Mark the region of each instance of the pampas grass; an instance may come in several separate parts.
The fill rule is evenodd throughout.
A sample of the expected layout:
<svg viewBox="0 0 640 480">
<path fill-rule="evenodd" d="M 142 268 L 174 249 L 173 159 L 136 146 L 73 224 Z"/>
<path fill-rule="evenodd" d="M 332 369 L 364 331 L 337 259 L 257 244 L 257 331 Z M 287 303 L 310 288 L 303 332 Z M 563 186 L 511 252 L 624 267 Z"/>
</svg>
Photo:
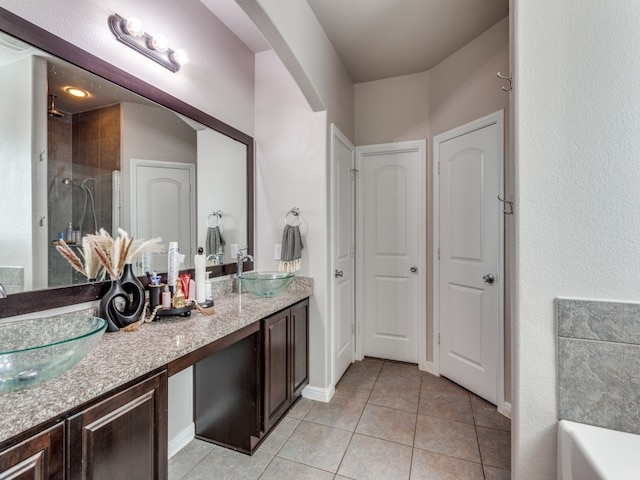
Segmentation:
<svg viewBox="0 0 640 480">
<path fill-rule="evenodd" d="M 56 248 L 71 265 L 75 269 L 89 278 L 96 278 L 102 268 L 114 279 L 120 277 L 126 264 L 133 263 L 134 259 L 145 253 L 163 253 L 165 248 L 160 237 L 148 240 L 136 240 L 122 229 L 118 229 L 118 235 L 115 239 L 102 227 L 97 234 L 91 234 L 84 236 L 82 242 L 83 248 L 82 253 L 84 264 L 66 243 L 62 239 Z"/>
<path fill-rule="evenodd" d="M 56 246 L 56 250 L 64 257 L 75 270 L 87 277 L 87 279 L 97 279 L 102 269 L 102 265 L 99 259 L 94 252 L 93 247 L 86 237 L 82 241 L 82 248 L 80 252 L 82 259 L 80 259 L 64 240 L 59 240 L 60 244 Z"/>
</svg>

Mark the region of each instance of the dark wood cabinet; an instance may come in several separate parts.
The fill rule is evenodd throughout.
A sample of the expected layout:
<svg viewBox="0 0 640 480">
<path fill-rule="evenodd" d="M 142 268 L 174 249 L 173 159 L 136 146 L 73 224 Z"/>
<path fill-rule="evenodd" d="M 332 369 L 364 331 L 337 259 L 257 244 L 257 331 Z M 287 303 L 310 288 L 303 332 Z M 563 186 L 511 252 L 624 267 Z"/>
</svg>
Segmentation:
<svg viewBox="0 0 640 480">
<path fill-rule="evenodd" d="M 0 480 L 6 480 L 62 480 L 64 476 L 64 423 L 60 423 L 0 453 Z"/>
<path fill-rule="evenodd" d="M 287 410 L 291 404 L 292 397 L 291 382 L 291 350 L 290 346 L 291 330 L 291 311 L 287 309 L 263 320 L 264 351 L 265 355 L 264 370 L 264 407 L 263 428 L 266 432 L 274 425 Z"/>
<path fill-rule="evenodd" d="M 263 430 L 266 434 L 280 419 L 300 396 L 302 391 L 308 382 L 308 298 L 281 312 L 275 314 L 263 320 L 264 354 L 264 385 Z"/>
<path fill-rule="evenodd" d="M 194 368 L 194 392 L 196 437 L 252 455 L 260 443 L 300 396 L 303 389 L 308 383 L 308 307 L 310 302 L 306 299 L 268 317 L 232 341 L 225 344 L 223 348 L 201 354 Z"/>
<path fill-rule="evenodd" d="M 292 402 L 301 396 L 302 390 L 309 384 L 309 371 L 308 367 L 309 351 L 309 338 L 308 331 L 309 325 L 308 320 L 309 300 L 304 300 L 291 307 L 291 354 L 292 362 L 291 366 L 292 370 L 291 374 L 292 380 Z"/>
<path fill-rule="evenodd" d="M 167 372 L 161 372 L 80 412 L 67 420 L 67 477 L 71 480 L 89 479 L 96 480 L 128 479 L 163 480 L 167 479 Z"/>
</svg>

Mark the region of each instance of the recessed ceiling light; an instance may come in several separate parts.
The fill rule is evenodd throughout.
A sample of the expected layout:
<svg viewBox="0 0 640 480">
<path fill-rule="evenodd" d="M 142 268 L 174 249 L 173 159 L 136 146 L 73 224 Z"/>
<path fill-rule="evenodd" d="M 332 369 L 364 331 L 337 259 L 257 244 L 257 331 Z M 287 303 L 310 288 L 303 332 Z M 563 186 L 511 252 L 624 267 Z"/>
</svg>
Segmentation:
<svg viewBox="0 0 640 480">
<path fill-rule="evenodd" d="M 66 93 L 72 96 L 79 98 L 85 98 L 89 96 L 89 93 L 85 90 L 77 87 L 73 87 L 69 86 L 71 87 L 65 87 L 64 90 Z"/>
</svg>

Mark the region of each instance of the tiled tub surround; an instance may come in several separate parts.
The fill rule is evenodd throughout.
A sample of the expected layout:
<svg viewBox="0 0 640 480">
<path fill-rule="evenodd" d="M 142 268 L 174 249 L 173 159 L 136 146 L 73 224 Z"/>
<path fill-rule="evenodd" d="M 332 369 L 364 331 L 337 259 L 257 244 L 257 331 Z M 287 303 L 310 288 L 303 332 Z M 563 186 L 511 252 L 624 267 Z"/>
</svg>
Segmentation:
<svg viewBox="0 0 640 480">
<path fill-rule="evenodd" d="M 636 434 L 640 433 L 640 340 L 640 304 L 567 299 L 557 299 L 558 337 L 558 376 L 559 418 Z"/>
<path fill-rule="evenodd" d="M 194 310 L 189 318 L 171 317 L 145 324 L 138 332 L 121 332 L 105 334 L 99 344 L 74 368 L 46 383 L 19 391 L 0 394 L 0 443 L 24 431 L 60 416 L 69 411 L 141 376 L 165 366 L 177 359 L 243 328 L 310 296 L 313 289 L 313 279 L 297 276 L 287 290 L 278 297 L 268 299 L 245 293 L 241 295 L 227 293 L 223 296 L 215 297 L 215 316 L 206 316 Z M 217 291 L 229 292 L 229 286 L 224 282 L 217 282 Z"/>
</svg>

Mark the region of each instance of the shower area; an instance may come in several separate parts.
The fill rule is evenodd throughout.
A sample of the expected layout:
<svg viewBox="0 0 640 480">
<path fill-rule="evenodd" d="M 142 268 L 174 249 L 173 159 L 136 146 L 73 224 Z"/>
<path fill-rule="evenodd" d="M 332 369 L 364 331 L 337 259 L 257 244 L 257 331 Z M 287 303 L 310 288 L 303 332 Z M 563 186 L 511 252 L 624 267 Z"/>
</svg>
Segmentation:
<svg viewBox="0 0 640 480">
<path fill-rule="evenodd" d="M 81 244 L 73 241 L 89 233 L 94 233 L 102 227 L 112 235 L 114 222 L 118 224 L 119 173 L 121 161 L 120 105 L 116 104 L 79 113 L 72 114 L 57 110 L 55 96 L 49 95 L 47 126 L 48 160 L 48 233 L 49 241 L 48 264 L 48 287 L 54 287 L 86 282 L 85 278 L 73 270 L 55 249 L 58 239 L 62 238 L 74 248 L 81 249 Z M 68 241 L 67 232 L 69 225 L 74 232 Z"/>
</svg>

